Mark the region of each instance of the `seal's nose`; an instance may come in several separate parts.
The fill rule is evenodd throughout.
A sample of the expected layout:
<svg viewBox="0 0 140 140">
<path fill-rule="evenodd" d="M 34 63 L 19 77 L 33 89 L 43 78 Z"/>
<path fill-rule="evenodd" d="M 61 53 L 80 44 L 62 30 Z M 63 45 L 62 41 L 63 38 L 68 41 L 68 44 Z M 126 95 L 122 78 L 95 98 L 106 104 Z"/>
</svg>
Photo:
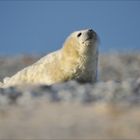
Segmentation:
<svg viewBox="0 0 140 140">
<path fill-rule="evenodd" d="M 97 35 L 95 31 L 91 29 L 88 29 L 87 32 L 88 37 L 91 39 L 94 39 L 92 38 L 97 39 L 98 36 Z"/>
<path fill-rule="evenodd" d="M 90 28 L 87 32 L 87 33 L 89 37 L 89 39 L 92 39 L 93 35 L 93 32 L 95 32 L 91 29 Z"/>
<path fill-rule="evenodd" d="M 89 29 L 88 32 L 93 32 L 93 30 L 91 29 Z"/>
</svg>

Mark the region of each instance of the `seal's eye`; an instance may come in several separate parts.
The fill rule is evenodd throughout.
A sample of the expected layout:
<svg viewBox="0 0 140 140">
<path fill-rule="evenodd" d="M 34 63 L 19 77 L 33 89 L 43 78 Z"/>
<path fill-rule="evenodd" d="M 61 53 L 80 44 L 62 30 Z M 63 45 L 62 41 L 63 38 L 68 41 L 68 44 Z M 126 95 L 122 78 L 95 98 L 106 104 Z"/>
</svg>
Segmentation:
<svg viewBox="0 0 140 140">
<path fill-rule="evenodd" d="M 79 37 L 80 37 L 82 33 L 81 32 L 76 36 Z"/>
</svg>

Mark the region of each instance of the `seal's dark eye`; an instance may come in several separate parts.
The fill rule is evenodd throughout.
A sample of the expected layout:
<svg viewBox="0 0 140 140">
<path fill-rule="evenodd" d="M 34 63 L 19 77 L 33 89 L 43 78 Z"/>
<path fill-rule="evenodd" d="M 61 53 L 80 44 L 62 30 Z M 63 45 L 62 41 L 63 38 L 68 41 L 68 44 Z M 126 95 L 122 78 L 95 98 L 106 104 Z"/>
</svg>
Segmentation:
<svg viewBox="0 0 140 140">
<path fill-rule="evenodd" d="M 81 32 L 76 36 L 79 37 L 80 37 L 82 33 Z"/>
</svg>

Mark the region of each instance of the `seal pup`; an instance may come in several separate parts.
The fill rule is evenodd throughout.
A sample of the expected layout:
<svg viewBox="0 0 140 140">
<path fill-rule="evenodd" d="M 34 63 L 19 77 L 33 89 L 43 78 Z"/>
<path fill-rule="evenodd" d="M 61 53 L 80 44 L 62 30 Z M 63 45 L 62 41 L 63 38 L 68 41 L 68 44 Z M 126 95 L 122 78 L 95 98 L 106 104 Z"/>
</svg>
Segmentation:
<svg viewBox="0 0 140 140">
<path fill-rule="evenodd" d="M 76 31 L 72 33 L 69 35 L 64 43 L 63 47 L 59 50 L 51 53 L 45 56 L 35 63 L 30 66 L 29 66 L 18 72 L 14 75 L 11 77 L 6 77 L 1 84 L 2 87 L 6 87 L 18 85 L 35 84 L 40 84 L 51 85 L 57 83 L 64 82 L 70 80 L 75 80 L 79 82 L 85 83 L 86 82 L 94 83 L 96 81 L 97 73 L 98 50 L 98 37 L 96 33 L 96 32 L 91 29 L 86 29 L 84 30 Z"/>
</svg>

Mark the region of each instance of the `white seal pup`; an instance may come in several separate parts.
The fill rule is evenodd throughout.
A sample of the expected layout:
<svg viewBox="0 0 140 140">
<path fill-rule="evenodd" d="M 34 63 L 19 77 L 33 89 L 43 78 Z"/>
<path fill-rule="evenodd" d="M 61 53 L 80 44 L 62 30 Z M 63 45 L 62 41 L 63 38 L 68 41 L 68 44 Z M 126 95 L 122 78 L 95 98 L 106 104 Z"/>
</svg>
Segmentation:
<svg viewBox="0 0 140 140">
<path fill-rule="evenodd" d="M 35 63 L 30 66 L 29 66 L 18 72 L 14 75 L 11 77 L 6 77 L 1 84 L 2 87 L 6 87 L 18 85 L 35 84 L 42 84 L 51 85 L 56 83 L 63 82 L 70 80 L 76 80 L 80 82 L 93 82 L 93 84 L 96 80 L 97 72 L 98 48 L 98 37 L 96 33 L 96 32 L 91 29 L 88 29 L 84 30 L 76 31 L 69 35 L 61 49 L 55 52 L 49 54 L 45 56 Z"/>
</svg>

